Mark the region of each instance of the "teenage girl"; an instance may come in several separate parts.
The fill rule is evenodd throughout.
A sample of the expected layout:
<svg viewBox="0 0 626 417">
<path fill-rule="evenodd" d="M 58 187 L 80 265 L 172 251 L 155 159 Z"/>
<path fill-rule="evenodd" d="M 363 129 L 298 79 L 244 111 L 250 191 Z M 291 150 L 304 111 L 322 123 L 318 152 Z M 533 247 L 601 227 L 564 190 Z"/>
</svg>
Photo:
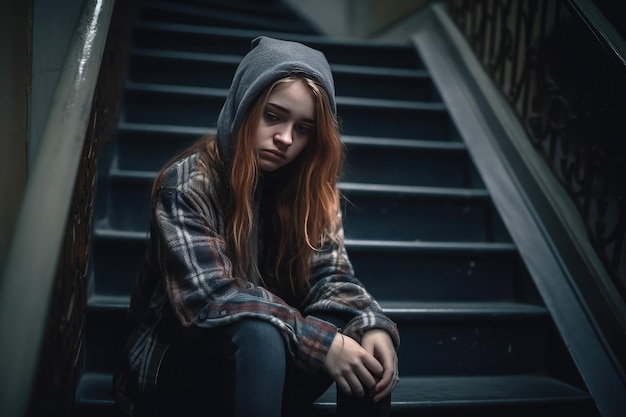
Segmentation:
<svg viewBox="0 0 626 417">
<path fill-rule="evenodd" d="M 343 149 L 337 121 L 333 79 L 329 65 L 323 53 L 298 43 L 258 37 L 238 67 L 217 123 L 217 134 L 203 138 L 162 169 L 153 185 L 150 237 L 145 265 L 133 292 L 129 313 L 132 329 L 115 382 L 117 403 L 127 415 L 213 415 L 260 416 L 301 415 L 333 382 L 337 383 L 339 415 L 388 415 L 391 393 L 399 379 L 396 351 L 399 341 L 398 329 L 356 278 L 345 248 L 337 183 L 342 167 Z"/>
</svg>

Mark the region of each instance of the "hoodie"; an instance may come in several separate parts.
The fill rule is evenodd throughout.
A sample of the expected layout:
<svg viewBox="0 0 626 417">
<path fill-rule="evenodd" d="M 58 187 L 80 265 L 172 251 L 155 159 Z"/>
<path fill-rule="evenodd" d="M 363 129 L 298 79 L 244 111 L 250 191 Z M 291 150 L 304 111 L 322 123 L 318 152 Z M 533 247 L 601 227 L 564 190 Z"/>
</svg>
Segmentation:
<svg viewBox="0 0 626 417">
<path fill-rule="evenodd" d="M 275 81 L 293 74 L 303 74 L 319 82 L 327 92 L 333 109 L 336 113 L 335 93 L 333 77 L 329 64 L 323 53 L 297 42 L 285 41 L 262 36 L 254 39 L 251 45 L 251 49 L 238 66 L 224 104 L 217 121 L 217 137 L 220 154 L 225 161 L 231 161 L 236 133 L 243 122 L 249 110 L 261 93 Z"/>
</svg>

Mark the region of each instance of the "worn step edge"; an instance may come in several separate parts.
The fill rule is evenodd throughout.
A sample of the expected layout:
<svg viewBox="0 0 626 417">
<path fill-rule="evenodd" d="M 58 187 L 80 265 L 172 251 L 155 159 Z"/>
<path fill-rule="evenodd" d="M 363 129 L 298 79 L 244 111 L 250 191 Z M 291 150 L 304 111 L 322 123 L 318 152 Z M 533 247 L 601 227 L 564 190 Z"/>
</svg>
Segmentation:
<svg viewBox="0 0 626 417">
<path fill-rule="evenodd" d="M 406 186 L 402 185 L 384 184 L 358 183 L 340 182 L 338 186 L 341 192 L 348 193 L 351 195 L 364 194 L 395 195 L 414 196 L 424 198 L 441 198 L 452 199 L 475 200 L 489 200 L 491 195 L 484 189 L 454 188 L 442 187 Z"/>
<path fill-rule="evenodd" d="M 587 402 L 591 399 L 588 393 L 557 379 L 541 375 L 502 375 L 500 376 L 419 376 L 402 377 L 392 396 L 392 409 L 430 409 L 434 408 L 490 406 L 524 404 L 533 403 L 540 404 L 574 402 Z M 78 407 L 115 407 L 111 390 L 112 384 L 112 375 L 100 373 L 84 373 L 80 377 L 76 393 L 76 402 Z M 332 385 L 316 402 L 316 407 L 324 409 L 334 409 L 336 400 L 335 389 Z"/>
<path fill-rule="evenodd" d="M 440 253 L 451 253 L 456 254 L 460 253 L 483 254 L 514 254 L 518 251 L 513 243 L 501 242 L 447 242 L 425 241 L 401 241 L 346 239 L 344 244 L 349 251 L 373 252 L 390 251 L 404 253 L 412 253 L 416 254 L 421 253 L 431 254 Z M 104 226 L 107 222 L 101 222 L 95 228 L 93 234 L 93 239 L 108 240 L 116 240 L 145 241 L 148 237 L 148 232 L 119 230 Z"/>
<path fill-rule="evenodd" d="M 123 121 L 118 124 L 118 130 L 136 133 L 165 133 L 175 135 L 184 135 L 197 136 L 199 137 L 207 134 L 216 133 L 216 128 L 208 128 L 200 126 L 190 126 L 174 125 L 160 124 L 138 123 Z"/>
<path fill-rule="evenodd" d="M 368 108 L 382 108 L 398 110 L 407 110 L 444 113 L 448 110 L 443 103 L 401 100 L 381 99 L 353 97 L 336 97 L 336 103 L 340 106 L 344 106 Z M 167 84 L 145 83 L 128 81 L 126 85 L 127 92 L 151 93 L 156 93 L 166 95 L 179 95 L 226 98 L 229 89 L 175 85 Z"/>
<path fill-rule="evenodd" d="M 473 200 L 489 200 L 491 195 L 484 189 L 453 188 L 443 187 L 407 186 L 402 185 L 386 184 L 367 184 L 343 182 L 339 182 L 338 187 L 341 192 L 352 195 L 375 194 L 381 196 L 400 196 L 425 198 Z M 116 168 L 112 168 L 109 172 L 109 178 L 113 181 L 129 181 L 152 182 L 155 178 L 157 173 L 153 171 L 140 171 L 124 170 Z"/>
<path fill-rule="evenodd" d="M 429 151 L 454 152 L 468 152 L 464 143 L 460 141 L 434 141 L 411 139 L 397 139 L 392 137 L 386 138 L 349 135 L 342 135 L 342 140 L 346 145 L 379 148 L 417 149 Z M 212 134 L 216 132 L 216 128 L 209 128 L 197 126 L 185 126 L 160 124 L 138 123 L 125 121 L 121 121 L 118 126 L 118 132 L 139 133 L 153 134 L 157 133 L 164 134 L 194 136 L 199 138 L 207 134 Z"/>
<path fill-rule="evenodd" d="M 176 61 L 206 62 L 213 63 L 238 65 L 243 57 L 242 55 L 233 55 L 208 53 L 188 51 L 181 51 L 165 49 L 139 48 L 132 48 L 130 54 L 135 57 L 142 57 L 159 58 Z M 335 64 L 329 63 L 334 74 L 362 74 L 386 77 L 431 79 L 430 75 L 427 70 L 419 69 L 413 69 L 359 65 Z"/>
<path fill-rule="evenodd" d="M 379 300 L 380 305 L 388 316 L 395 320 L 436 321 L 455 321 L 505 319 L 533 318 L 542 319 L 548 316 L 546 308 L 542 306 L 518 302 L 506 302 L 502 301 L 496 302 L 439 302 L 391 301 Z M 129 305 L 130 296 L 93 294 L 87 299 L 87 304 L 90 311 L 113 311 L 126 310 Z"/>
</svg>

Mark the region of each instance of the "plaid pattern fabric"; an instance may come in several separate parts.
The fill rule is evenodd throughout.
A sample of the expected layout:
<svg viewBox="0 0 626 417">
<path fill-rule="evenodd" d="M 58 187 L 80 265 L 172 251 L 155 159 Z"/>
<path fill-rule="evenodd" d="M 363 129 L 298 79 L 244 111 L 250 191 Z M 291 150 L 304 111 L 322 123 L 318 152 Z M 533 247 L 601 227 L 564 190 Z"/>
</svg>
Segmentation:
<svg viewBox="0 0 626 417">
<path fill-rule="evenodd" d="M 399 335 L 395 324 L 385 316 L 377 303 L 354 276 L 353 269 L 343 245 L 329 242 L 325 250 L 315 253 L 310 266 L 310 289 L 299 309 L 289 305 L 278 295 L 242 277 L 234 277 L 223 234 L 223 220 L 213 183 L 201 167 L 195 154 L 172 165 L 166 173 L 158 189 L 152 215 L 151 236 L 146 265 L 137 282 L 131 301 L 129 315 L 135 327 L 126 346 L 123 370 L 116 375 L 116 388 L 118 401 L 128 414 L 133 414 L 133 395 L 150 391 L 155 381 L 162 355 L 154 354 L 165 350 L 159 348 L 164 342 L 159 331 L 164 309 L 168 302 L 181 325 L 208 328 L 225 325 L 244 318 L 253 318 L 268 321 L 277 327 L 285 337 L 287 348 L 295 363 L 304 370 L 313 373 L 320 369 L 335 334 L 339 330 L 359 341 L 364 331 L 376 328 L 384 329 L 390 334 L 396 346 L 399 344 Z M 337 329 L 333 324 L 319 318 L 326 316 L 349 317 L 345 329 Z"/>
</svg>

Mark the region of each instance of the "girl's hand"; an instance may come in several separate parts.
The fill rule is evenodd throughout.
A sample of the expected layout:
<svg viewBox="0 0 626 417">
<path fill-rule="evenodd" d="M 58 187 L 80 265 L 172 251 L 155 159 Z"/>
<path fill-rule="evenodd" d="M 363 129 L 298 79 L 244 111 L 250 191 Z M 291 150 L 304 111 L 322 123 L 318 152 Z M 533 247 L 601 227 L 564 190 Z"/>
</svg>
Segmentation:
<svg viewBox="0 0 626 417">
<path fill-rule="evenodd" d="M 364 333 L 361 343 L 363 348 L 368 352 L 381 364 L 383 369 L 382 376 L 377 382 L 372 392 L 374 395 L 374 401 L 377 401 L 388 396 L 395 387 L 399 381 L 398 360 L 394 346 L 390 336 L 384 330 L 374 329 Z"/>
<path fill-rule="evenodd" d="M 379 361 L 369 352 L 360 345 L 353 339 L 340 333 L 337 333 L 326 356 L 323 366 L 324 371 L 331 376 L 341 390 L 347 394 L 359 397 L 363 397 L 365 393 L 365 388 L 371 391 L 377 385 L 377 381 L 383 376 L 383 367 Z"/>
</svg>

